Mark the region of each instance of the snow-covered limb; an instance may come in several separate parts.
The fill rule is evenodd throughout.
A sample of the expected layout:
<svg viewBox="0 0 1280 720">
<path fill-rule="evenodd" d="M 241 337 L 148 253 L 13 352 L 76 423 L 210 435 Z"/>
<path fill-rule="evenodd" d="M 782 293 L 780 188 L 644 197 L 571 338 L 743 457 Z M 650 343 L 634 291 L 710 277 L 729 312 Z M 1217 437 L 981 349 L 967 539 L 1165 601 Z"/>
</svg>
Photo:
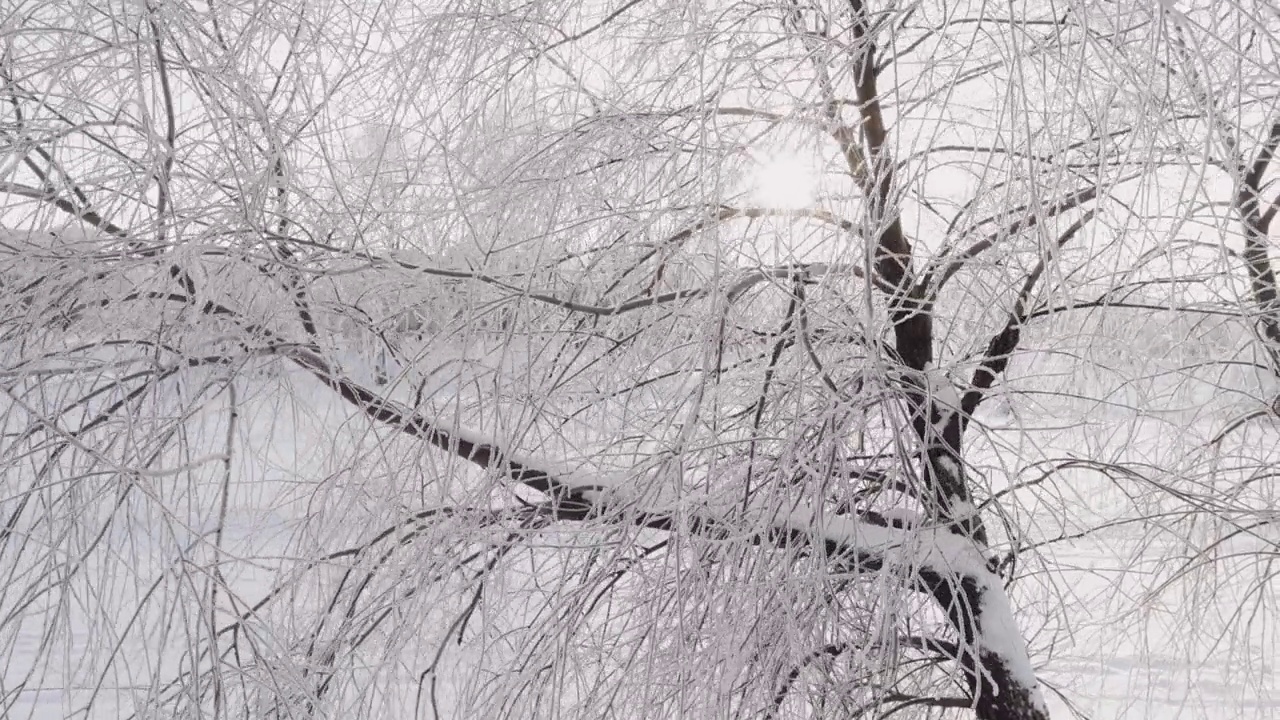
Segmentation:
<svg viewBox="0 0 1280 720">
<path fill-rule="evenodd" d="M 807 510 L 792 510 L 784 520 L 788 526 L 823 540 L 826 547 L 838 546 L 843 554 L 854 553 L 860 565 L 887 569 L 913 582 L 936 599 L 963 640 L 963 655 L 959 660 L 965 667 L 979 717 L 1022 718 L 1049 717 L 1031 661 L 1000 578 L 990 571 L 979 546 L 968 538 L 953 533 L 944 528 L 906 528 L 884 527 L 849 516 L 819 517 Z M 983 705 L 1003 695 L 1001 710 L 982 711 Z M 1009 714 L 1009 702 L 1021 708 L 1021 714 Z"/>
<path fill-rule="evenodd" d="M 729 276 L 736 276 L 732 283 L 725 285 L 716 283 L 636 297 L 612 305 L 597 305 L 557 296 L 553 293 L 526 289 L 482 272 L 433 266 L 419 258 L 409 257 L 402 253 L 384 258 L 363 251 L 351 256 L 382 266 L 396 267 L 427 275 L 458 279 L 468 279 L 521 294 L 525 298 L 574 312 L 602 317 L 618 315 L 678 301 L 709 297 L 721 292 L 731 304 L 752 288 L 766 281 L 793 278 L 816 281 L 829 275 L 840 274 L 863 276 L 862 268 L 856 264 L 842 263 L 823 263 L 789 264 L 728 271 Z M 749 209 L 742 212 L 741 217 L 755 217 L 762 211 Z M 813 214 L 809 211 L 793 211 L 802 215 Z"/>
<path fill-rule="evenodd" d="M 548 495 L 549 501 L 541 507 L 550 519 L 564 521 L 604 518 L 664 531 L 684 531 L 716 539 L 732 539 L 757 546 L 824 554 L 836 572 L 890 572 L 912 588 L 930 595 L 947 616 L 960 641 L 960 658 L 977 717 L 981 720 L 1047 720 L 1048 714 L 1028 653 L 1000 578 L 989 570 L 979 546 L 973 540 L 943 528 L 895 527 L 848 515 L 822 515 L 806 508 L 765 511 L 751 531 L 743 534 L 741 524 L 695 510 L 647 510 L 619 487 L 505 451 L 494 439 L 434 422 L 411 408 L 378 395 L 333 372 L 321 358 L 301 351 L 290 357 L 371 418 L 421 438 L 443 450 Z"/>
<path fill-rule="evenodd" d="M 961 409 L 961 398 L 955 386 L 945 372 L 931 363 L 927 363 L 924 370 L 929 396 L 945 419 L 952 413 L 957 412 Z"/>
<path fill-rule="evenodd" d="M 960 451 L 966 413 L 961 395 L 947 373 L 930 361 L 925 363 L 923 369 L 911 377 L 914 429 L 925 450 L 926 485 L 930 490 L 937 519 L 950 523 L 954 532 L 986 544 L 987 538 L 985 527 L 973 506 L 960 457 Z"/>
</svg>

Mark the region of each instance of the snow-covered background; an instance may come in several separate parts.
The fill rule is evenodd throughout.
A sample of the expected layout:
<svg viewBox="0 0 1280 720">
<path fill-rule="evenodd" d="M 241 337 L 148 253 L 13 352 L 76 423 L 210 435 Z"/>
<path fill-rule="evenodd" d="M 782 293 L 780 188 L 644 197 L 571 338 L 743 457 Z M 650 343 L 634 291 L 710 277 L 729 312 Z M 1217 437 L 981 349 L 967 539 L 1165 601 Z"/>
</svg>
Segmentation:
<svg viewBox="0 0 1280 720">
<path fill-rule="evenodd" d="M 1011 659 L 1026 649 L 1054 718 L 1270 718 L 1279 713 L 1276 561 L 1280 556 L 1278 360 L 1265 335 L 1280 315 L 1250 280 L 1280 256 L 1275 230 L 1250 233 L 1246 181 L 1256 161 L 1259 213 L 1280 206 L 1267 148 L 1280 144 L 1279 18 L 1272 3 L 1028 2 L 996 10 L 980 2 L 873 3 L 864 29 L 855 2 L 294 3 L 25 4 L 0 16 L 0 460 L 0 716 L 18 718 L 850 717 L 972 715 L 966 708 L 924 710 L 912 695 L 954 699 L 966 690 L 943 612 L 908 583 L 912 560 L 945 558 L 974 579 L 997 582 L 949 533 L 922 525 L 918 459 L 902 398 L 914 387 L 943 400 L 974 378 L 995 333 L 1021 312 L 1019 347 L 965 436 L 963 458 L 1012 611 L 985 639 Z M 917 374 L 903 366 L 871 240 L 896 221 L 913 243 L 912 268 L 933 297 L 933 364 Z M 798 547 L 761 541 L 778 524 L 809 540 L 841 533 L 883 553 L 884 566 L 859 574 Z M 887 164 L 872 171 L 860 65 L 869 50 L 863 31 L 876 36 Z M 519 483 L 511 464 L 550 470 L 590 505 L 575 522 L 549 522 L 545 495 Z M 464 440 L 505 449 L 486 469 L 452 452 Z M 891 167 L 889 218 L 866 198 Z M 356 385 L 395 404 L 350 400 Z M 906 527 L 859 525 L 857 512 Z"/>
</svg>

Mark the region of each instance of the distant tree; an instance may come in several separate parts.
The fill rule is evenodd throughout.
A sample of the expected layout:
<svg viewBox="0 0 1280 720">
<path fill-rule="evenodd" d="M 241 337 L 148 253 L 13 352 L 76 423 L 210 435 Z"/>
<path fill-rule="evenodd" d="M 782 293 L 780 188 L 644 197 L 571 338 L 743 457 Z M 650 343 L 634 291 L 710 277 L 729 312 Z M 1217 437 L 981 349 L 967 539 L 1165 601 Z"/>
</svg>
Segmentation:
<svg viewBox="0 0 1280 720">
<path fill-rule="evenodd" d="M 89 717 L 911 717 L 1048 718 L 1047 689 L 1069 707 L 1075 696 L 1047 680 L 1086 608 L 1070 608 L 1061 546 L 1130 526 L 1147 539 L 1184 527 L 1188 556 L 1150 580 L 1143 603 L 1190 579 L 1244 533 L 1257 577 L 1267 578 L 1268 451 L 1246 432 L 1197 439 L 1169 430 L 1244 407 L 1249 418 L 1274 388 L 1263 361 L 1279 344 L 1268 173 L 1278 142 L 1277 15 L 1265 0 L 1195 13 L 1156 3 L 799 2 L 344 3 L 27 3 L 4 12 L 0 240 L 0 639 L 8 655 L 0 698 L 10 717 L 56 711 Z M 1239 237 L 1189 234 L 1220 189 L 1195 159 L 1224 171 Z M 1264 583 L 1248 595 L 1260 607 L 1273 600 Z M 1180 402 L 1211 411 L 1172 416 Z"/>
</svg>

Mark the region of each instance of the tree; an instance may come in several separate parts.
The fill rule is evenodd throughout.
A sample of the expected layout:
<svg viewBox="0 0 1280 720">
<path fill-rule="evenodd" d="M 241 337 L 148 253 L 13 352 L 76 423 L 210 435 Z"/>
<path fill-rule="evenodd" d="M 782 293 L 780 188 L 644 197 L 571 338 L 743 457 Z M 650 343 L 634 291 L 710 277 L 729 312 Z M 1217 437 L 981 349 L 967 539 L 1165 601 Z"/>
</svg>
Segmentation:
<svg viewBox="0 0 1280 720">
<path fill-rule="evenodd" d="M 1263 180 L 1275 150 L 1274 9 L 1186 12 L 1160 7 L 1031 4 L 997 12 L 979 3 L 800 1 L 696 4 L 634 1 L 599 4 L 152 3 L 126 7 L 24 5 L 5 20 L 2 314 L 4 495 L 0 635 L 16 657 L 1 694 L 12 714 L 54 703 L 85 716 L 798 717 L 972 714 L 981 719 L 1048 718 L 1045 688 L 1066 617 L 1047 548 L 1112 528 L 1221 521 L 1202 550 L 1265 526 L 1267 463 L 1240 434 L 1143 463 L 1090 447 L 1070 457 L 1039 450 L 1036 427 L 999 428 L 999 411 L 1057 417 L 1056 392 L 1085 407 L 1127 403 L 1149 420 L 1178 392 L 1229 391 L 1255 402 L 1270 391 L 1258 357 L 1274 352 L 1275 288 Z M 1190 194 L 1160 194 L 1196 155 L 1185 136 L 1237 114 L 1239 131 L 1273 123 L 1252 154 L 1229 142 L 1242 247 L 1180 237 L 1212 182 L 1192 177 Z M 1247 19 L 1255 84 L 1215 95 L 1205 48 Z M 1062 500 L 1081 470 L 1140 488 L 1109 518 Z M 1135 332 L 1168 348 L 1107 359 L 1132 345 L 1093 335 Z M 1154 596 L 1205 567 L 1197 558 L 1149 588 Z M 1207 359 L 1166 369 L 1152 358 L 1191 348 Z M 1247 456 L 1258 472 L 1218 483 Z M 1190 490 L 1167 477 L 1206 478 Z M 1099 423 L 1138 428 L 1131 415 Z"/>
<path fill-rule="evenodd" d="M 1207 13 L 1189 18 L 1169 9 L 1170 43 L 1175 60 L 1169 74 L 1183 91 L 1193 123 L 1190 129 L 1201 138 L 1207 135 L 1203 165 L 1207 171 L 1225 175 L 1234 191 L 1228 204 L 1240 229 L 1235 233 L 1217 221 L 1216 198 L 1208 191 L 1209 215 L 1196 218 L 1226 236 L 1239 235 L 1239 240 L 1224 245 L 1227 252 L 1240 261 L 1249 280 L 1248 294 L 1260 341 L 1270 354 L 1273 369 L 1280 368 L 1280 308 L 1277 304 L 1277 282 L 1271 256 L 1269 231 L 1280 207 L 1280 197 L 1266 199 L 1273 181 L 1267 179 L 1280 139 L 1280 118 L 1277 114 L 1276 75 L 1269 66 L 1276 53 L 1274 38 L 1265 35 L 1266 26 L 1244 25 L 1236 13 Z M 1214 46 L 1225 42 L 1233 50 L 1220 52 Z"/>
</svg>

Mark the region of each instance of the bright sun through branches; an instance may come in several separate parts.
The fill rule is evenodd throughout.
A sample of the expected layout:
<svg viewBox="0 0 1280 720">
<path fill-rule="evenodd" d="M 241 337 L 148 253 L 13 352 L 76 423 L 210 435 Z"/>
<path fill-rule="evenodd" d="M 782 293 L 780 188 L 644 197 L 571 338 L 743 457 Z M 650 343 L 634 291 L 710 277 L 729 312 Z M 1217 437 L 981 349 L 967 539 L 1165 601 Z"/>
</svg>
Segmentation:
<svg viewBox="0 0 1280 720">
<path fill-rule="evenodd" d="M 761 157 L 756 160 L 751 179 L 751 197 L 754 203 L 768 207 L 794 209 L 811 206 L 817 197 L 818 173 L 814 165 L 801 155 L 791 152 L 784 152 Z"/>
</svg>

